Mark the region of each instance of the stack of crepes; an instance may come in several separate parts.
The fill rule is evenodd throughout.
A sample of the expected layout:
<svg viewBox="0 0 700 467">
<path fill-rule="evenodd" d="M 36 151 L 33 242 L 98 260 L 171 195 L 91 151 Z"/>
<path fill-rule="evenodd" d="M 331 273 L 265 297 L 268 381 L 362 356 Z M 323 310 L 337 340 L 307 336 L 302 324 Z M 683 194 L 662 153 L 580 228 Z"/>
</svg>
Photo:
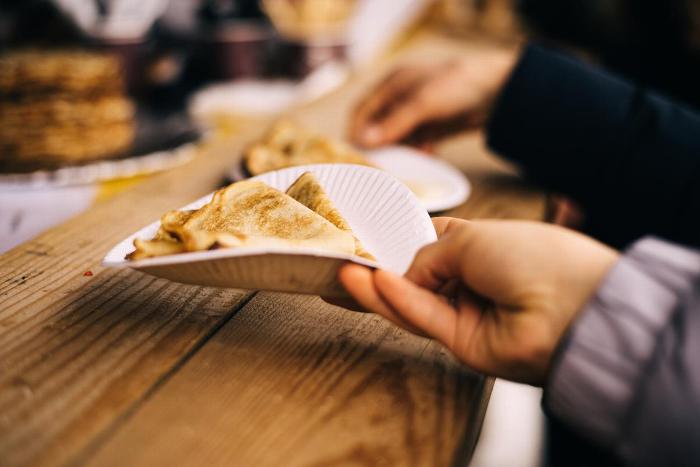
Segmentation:
<svg viewBox="0 0 700 467">
<path fill-rule="evenodd" d="M 342 216 L 313 174 L 306 172 L 297 179 L 284 194 L 260 181 L 240 181 L 216 192 L 211 201 L 199 209 L 188 211 L 170 211 L 161 218 L 161 225 L 153 240 L 134 239 L 135 250 L 125 259 L 136 260 L 152 257 L 220 248 L 245 247 L 269 247 L 273 246 L 314 248 L 339 253 L 352 254 L 371 260 L 375 259 L 362 245 L 354 235 L 348 223 Z"/>
<path fill-rule="evenodd" d="M 289 120 L 280 120 L 272 126 L 262 138 L 247 148 L 242 161 L 245 171 L 252 176 L 279 169 L 301 165 L 327 163 L 338 163 L 355 164 L 369 166 L 373 166 L 363 155 L 345 143 L 314 133 L 303 127 Z"/>
<path fill-rule="evenodd" d="M 120 155 L 131 146 L 135 131 L 135 106 L 125 94 L 119 61 L 114 57 L 86 51 L 72 50 L 18 50 L 0 54 L 0 171 L 23 171 L 81 163 Z"/>
</svg>

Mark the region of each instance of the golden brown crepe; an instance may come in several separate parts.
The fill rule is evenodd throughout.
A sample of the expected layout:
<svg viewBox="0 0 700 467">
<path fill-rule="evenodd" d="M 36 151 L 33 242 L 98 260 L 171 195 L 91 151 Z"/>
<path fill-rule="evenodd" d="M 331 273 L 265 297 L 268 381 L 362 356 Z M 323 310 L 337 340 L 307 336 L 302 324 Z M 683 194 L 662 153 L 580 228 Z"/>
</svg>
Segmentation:
<svg viewBox="0 0 700 467">
<path fill-rule="evenodd" d="M 151 241 L 134 240 L 135 251 L 126 256 L 133 260 L 188 251 L 201 251 L 213 248 L 228 247 L 281 246 L 308 247 L 349 254 L 356 254 L 356 239 L 349 230 L 340 229 L 330 221 L 289 196 L 259 181 L 243 181 L 231 185 L 216 192 L 210 202 L 196 211 L 172 211 L 162 216 L 160 229 Z"/>
<path fill-rule="evenodd" d="M 283 120 L 276 123 L 261 140 L 249 147 L 245 152 L 243 160 L 244 168 L 252 175 L 257 175 L 266 172 L 299 165 L 326 163 L 345 163 L 372 166 L 364 156 L 348 145 L 310 132 L 306 129 L 288 120 Z"/>
<path fill-rule="evenodd" d="M 328 221 L 285 194 L 259 181 L 242 181 L 216 192 L 210 202 L 194 213 L 180 228 L 175 231 L 191 252 L 210 248 L 215 237 L 206 238 L 198 233 L 203 231 L 214 234 L 227 234 L 236 236 L 244 245 L 247 237 L 272 237 L 285 240 L 300 246 L 307 246 L 349 253 L 354 253 L 354 241 L 351 236 L 336 227 Z M 262 243 L 256 240 L 256 244 Z"/>
<path fill-rule="evenodd" d="M 138 260 L 146 258 L 181 253 L 186 251 L 185 246 L 173 232 L 184 224 L 195 211 L 192 210 L 188 211 L 170 211 L 161 217 L 161 226 L 152 240 L 134 239 L 135 250 L 127 255 L 125 259 L 132 260 Z"/>
<path fill-rule="evenodd" d="M 286 193 L 293 198 L 332 223 L 338 228 L 351 234 L 353 233 L 348 222 L 344 219 L 314 175 L 309 172 L 305 172 L 289 187 Z M 355 254 L 366 259 L 375 260 L 375 258 L 364 248 L 359 240 L 353 235 L 355 243 Z"/>
<path fill-rule="evenodd" d="M 126 255 L 126 259 L 134 261 L 153 257 L 170 255 L 184 252 L 186 251 L 183 243 L 177 240 L 147 240 L 135 239 L 134 244 L 135 250 L 132 252 Z"/>
</svg>

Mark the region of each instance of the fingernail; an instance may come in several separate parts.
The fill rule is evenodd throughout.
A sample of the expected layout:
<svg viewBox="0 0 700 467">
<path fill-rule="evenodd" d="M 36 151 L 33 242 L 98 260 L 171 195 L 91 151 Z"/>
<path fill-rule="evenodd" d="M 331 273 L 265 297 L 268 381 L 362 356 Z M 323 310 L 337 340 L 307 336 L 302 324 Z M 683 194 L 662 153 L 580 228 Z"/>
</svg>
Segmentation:
<svg viewBox="0 0 700 467">
<path fill-rule="evenodd" d="M 363 138 L 367 144 L 377 144 L 381 141 L 383 136 L 381 128 L 377 126 L 371 126 L 363 132 Z"/>
</svg>

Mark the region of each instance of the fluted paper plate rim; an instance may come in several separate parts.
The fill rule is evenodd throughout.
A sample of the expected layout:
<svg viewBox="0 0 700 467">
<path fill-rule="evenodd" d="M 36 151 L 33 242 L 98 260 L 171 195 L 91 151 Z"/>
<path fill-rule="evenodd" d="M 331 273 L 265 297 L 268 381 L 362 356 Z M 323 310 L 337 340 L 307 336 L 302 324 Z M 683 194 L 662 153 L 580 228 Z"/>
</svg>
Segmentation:
<svg viewBox="0 0 700 467">
<path fill-rule="evenodd" d="M 133 239 L 138 238 L 151 238 L 160 225 L 160 220 L 155 221 L 125 238 L 112 248 L 103 259 L 102 264 L 107 267 L 142 269 L 148 269 L 166 266 L 174 266 L 233 258 L 256 256 L 312 256 L 336 259 L 343 262 L 348 261 L 371 267 L 382 267 L 398 273 L 403 273 L 420 246 L 436 240 L 436 235 L 429 216 L 416 198 L 406 186 L 384 171 L 362 166 L 343 164 L 318 164 L 289 168 L 264 174 L 253 178 L 265 182 L 282 191 L 286 190 L 293 180 L 307 170 L 318 176 L 322 184 L 324 179 L 334 172 L 342 181 L 354 177 L 375 180 L 390 191 L 387 196 L 397 202 L 404 203 L 406 210 L 415 218 L 406 220 L 406 225 L 415 228 L 410 232 L 415 238 L 414 251 L 405 251 L 406 258 L 401 258 L 401 266 L 397 268 L 397 261 L 372 261 L 353 255 L 331 252 L 316 248 L 260 247 L 229 248 L 197 252 L 182 253 L 133 261 L 125 260 L 124 256 L 133 249 Z M 345 213 L 341 208 L 341 213 L 348 221 L 361 242 L 368 244 L 358 232 L 367 230 L 370 226 L 365 225 L 358 229 L 358 216 L 354 213 Z M 210 201 L 214 191 L 180 208 L 182 210 L 198 208 Z M 336 188 L 323 186 L 332 198 Z M 353 189 L 361 191 L 362 187 L 346 186 L 350 195 Z M 373 206 L 378 212 L 372 214 L 380 215 L 382 206 Z M 381 259 L 382 254 L 374 254 Z"/>
</svg>

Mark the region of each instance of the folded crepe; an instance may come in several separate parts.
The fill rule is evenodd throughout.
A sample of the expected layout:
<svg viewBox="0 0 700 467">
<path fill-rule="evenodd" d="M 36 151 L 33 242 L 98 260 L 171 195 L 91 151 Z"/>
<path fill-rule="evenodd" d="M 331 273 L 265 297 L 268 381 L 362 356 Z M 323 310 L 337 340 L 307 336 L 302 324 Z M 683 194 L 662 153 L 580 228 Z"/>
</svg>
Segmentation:
<svg viewBox="0 0 700 467">
<path fill-rule="evenodd" d="M 343 217 L 335 206 L 314 175 L 309 172 L 305 172 L 289 187 L 286 193 L 291 197 L 329 221 L 341 230 L 350 233 L 353 237 L 355 244 L 355 254 L 366 259 L 375 260 L 376 258 L 367 251 L 353 234 L 349 224 Z"/>
<path fill-rule="evenodd" d="M 176 235 L 172 233 L 177 228 L 181 227 L 195 211 L 191 210 L 189 211 L 171 211 L 165 214 L 161 218 L 161 226 L 152 240 L 135 239 L 134 244 L 135 250 L 127 255 L 125 259 L 132 260 L 138 260 L 151 257 L 162 256 L 186 252 L 185 246 Z"/>
<path fill-rule="evenodd" d="M 335 216 L 341 219 L 347 228 L 338 227 L 329 219 L 288 195 L 258 181 L 245 181 L 236 183 L 216 192 L 209 203 L 196 211 L 170 211 L 161 218 L 161 225 L 153 240 L 134 240 L 135 251 L 127 255 L 127 259 L 135 260 L 149 257 L 226 247 L 284 246 L 289 247 L 308 247 L 349 254 L 358 254 L 358 245 L 364 257 L 372 258 L 361 246 L 335 208 Z M 323 200 L 315 201 L 326 193 L 316 190 L 316 197 L 305 197 L 312 206 L 326 206 Z M 329 209 L 321 210 L 330 213 Z"/>
<path fill-rule="evenodd" d="M 341 142 L 312 133 L 306 129 L 288 120 L 283 120 L 278 122 L 256 143 L 250 146 L 245 152 L 243 159 L 244 168 L 251 175 L 257 175 L 266 172 L 299 165 L 326 163 L 345 163 L 372 166 L 365 157 L 348 145 Z"/>
</svg>

